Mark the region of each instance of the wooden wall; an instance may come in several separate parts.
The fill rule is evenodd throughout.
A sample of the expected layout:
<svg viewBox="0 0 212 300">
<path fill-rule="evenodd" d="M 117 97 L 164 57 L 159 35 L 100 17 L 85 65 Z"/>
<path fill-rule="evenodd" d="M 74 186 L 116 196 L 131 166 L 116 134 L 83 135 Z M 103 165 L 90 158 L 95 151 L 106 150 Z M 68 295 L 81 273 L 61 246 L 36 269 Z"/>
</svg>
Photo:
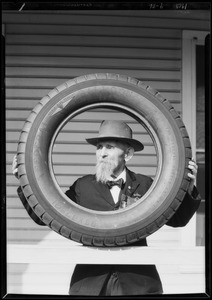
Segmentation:
<svg viewBox="0 0 212 300">
<path fill-rule="evenodd" d="M 4 33 L 6 44 L 6 118 L 7 210 L 7 237 L 9 245 L 47 245 L 52 248 L 58 244 L 68 247 L 72 242 L 61 237 L 46 227 L 39 227 L 28 216 L 17 196 L 16 191 L 19 181 L 12 175 L 11 168 L 12 159 L 16 152 L 20 132 L 28 115 L 39 100 L 55 87 L 74 77 L 87 74 L 104 72 L 122 74 L 136 78 L 157 90 L 172 103 L 176 110 L 181 114 L 182 53 L 182 30 L 209 30 L 210 18 L 207 11 L 104 11 L 85 11 L 24 11 L 20 12 L 8 11 L 3 12 Z M 108 118 L 124 118 L 135 131 L 135 137 L 140 139 L 144 144 L 145 150 L 137 154 L 129 164 L 129 168 L 137 172 L 141 172 L 154 177 L 156 165 L 156 158 L 153 144 L 147 133 L 136 124 L 135 120 L 116 111 L 98 111 L 87 111 L 80 115 L 64 128 L 58 138 L 53 156 L 56 178 L 64 191 L 76 178 L 85 174 L 94 172 L 95 157 L 93 147 L 85 143 L 85 138 L 96 135 L 101 121 Z M 149 237 L 149 243 L 154 246 L 164 245 L 164 247 L 181 247 L 180 229 L 175 229 L 164 226 L 161 230 Z M 11 263 L 9 267 L 8 284 L 9 291 L 13 293 L 33 290 L 31 282 L 23 288 L 20 277 L 24 275 L 25 265 Z M 166 292 L 172 292 L 179 291 L 183 280 L 179 280 L 173 288 L 173 282 L 166 285 Z M 50 289 L 55 292 L 66 293 L 63 288 L 54 287 L 46 285 L 46 294 Z M 39 277 L 43 267 L 36 265 L 35 276 Z M 165 268 L 162 273 L 168 276 Z M 198 273 L 202 276 L 202 271 Z M 194 286 L 198 289 L 198 284 Z"/>
</svg>

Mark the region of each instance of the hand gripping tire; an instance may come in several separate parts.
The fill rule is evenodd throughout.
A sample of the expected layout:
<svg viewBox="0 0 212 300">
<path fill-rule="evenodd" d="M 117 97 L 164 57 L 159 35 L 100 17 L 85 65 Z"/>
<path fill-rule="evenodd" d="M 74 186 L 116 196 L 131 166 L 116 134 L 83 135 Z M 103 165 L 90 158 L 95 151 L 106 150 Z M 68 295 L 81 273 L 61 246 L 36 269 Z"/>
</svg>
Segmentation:
<svg viewBox="0 0 212 300">
<path fill-rule="evenodd" d="M 168 221 L 179 207 L 189 186 L 188 169 L 188 162 L 191 158 L 191 146 L 186 129 L 180 117 L 167 100 L 162 97 L 160 93 L 145 85 L 140 81 L 130 77 L 113 74 L 90 74 L 73 79 L 55 88 L 37 104 L 27 119 L 21 133 L 17 151 L 18 169 L 22 190 L 30 206 L 38 217 L 47 225 L 62 236 L 86 245 L 107 247 L 127 245 L 144 238 L 157 230 Z M 151 187 L 145 195 L 135 203 L 124 209 L 107 212 L 90 210 L 80 206 L 70 200 L 60 189 L 53 174 L 51 160 L 51 152 L 54 141 L 61 127 L 71 118 L 84 111 L 95 107 L 113 108 L 123 111 L 132 116 L 146 127 L 154 142 L 157 153 L 158 166 L 155 178 Z"/>
</svg>

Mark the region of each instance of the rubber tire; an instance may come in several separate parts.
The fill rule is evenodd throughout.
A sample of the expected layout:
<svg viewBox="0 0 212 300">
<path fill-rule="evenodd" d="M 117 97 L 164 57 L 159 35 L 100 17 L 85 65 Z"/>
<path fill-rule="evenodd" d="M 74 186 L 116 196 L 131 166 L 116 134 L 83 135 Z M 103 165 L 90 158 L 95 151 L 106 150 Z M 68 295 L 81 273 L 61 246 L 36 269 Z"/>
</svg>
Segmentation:
<svg viewBox="0 0 212 300">
<path fill-rule="evenodd" d="M 187 166 L 192 154 L 190 141 L 185 127 L 179 115 L 167 100 L 157 91 L 147 86 L 137 79 L 116 74 L 106 74 L 91 74 L 75 78 L 55 88 L 37 104 L 27 119 L 21 133 L 17 153 L 20 182 L 23 192 L 30 206 L 38 217 L 53 230 L 65 237 L 85 245 L 101 247 L 109 247 L 127 245 L 144 238 L 156 231 L 168 221 L 179 207 L 189 186 L 188 171 Z M 54 177 L 51 161 L 51 149 L 57 135 L 62 127 L 69 119 L 87 109 L 96 107 L 108 107 L 121 110 L 131 115 L 146 127 L 153 139 L 157 150 L 158 164 L 157 174 L 149 191 L 138 201 L 125 209 L 108 212 L 102 212 L 86 209 L 72 202 L 60 189 Z"/>
</svg>

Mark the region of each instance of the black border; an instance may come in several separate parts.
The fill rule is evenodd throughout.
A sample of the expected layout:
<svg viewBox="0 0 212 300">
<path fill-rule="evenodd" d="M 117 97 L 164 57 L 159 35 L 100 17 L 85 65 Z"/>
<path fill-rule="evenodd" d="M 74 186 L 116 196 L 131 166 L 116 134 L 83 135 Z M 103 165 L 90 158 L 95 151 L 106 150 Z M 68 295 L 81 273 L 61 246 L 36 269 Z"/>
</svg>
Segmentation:
<svg viewBox="0 0 212 300">
<path fill-rule="evenodd" d="M 3 35 L 1 37 L 1 90 L 0 113 L 0 121 L 1 119 L 0 133 L 1 165 L 0 163 L 1 177 L 0 187 L 1 193 L 1 212 L 0 221 L 1 243 L 0 252 L 1 270 L 0 274 L 1 286 L 1 298 L 3 294 L 3 291 L 6 291 L 7 282 L 6 279 L 6 240 L 7 242 L 6 233 L 6 141 L 5 134 L 6 136 L 5 125 L 5 121 L 4 123 L 5 117 L 5 80 L 4 82 L 5 76 L 5 39 Z"/>
<path fill-rule="evenodd" d="M 197 9 L 206 10 L 210 9 L 210 2 L 180 1 L 179 2 L 173 1 L 140 1 L 136 0 L 130 1 L 86 1 L 88 0 L 74 1 L 62 1 L 58 2 L 42 1 L 2 1 L 2 9 L 5 10 L 67 10 L 78 10 L 83 9 L 100 10 L 135 10 L 139 9 L 146 10 L 176 10 L 174 9 L 183 10 L 193 10 Z"/>
<path fill-rule="evenodd" d="M 202 9 L 200 10 L 210 9 L 210 2 L 197 2 L 193 1 L 191 2 L 185 1 L 187 2 L 165 1 L 112 1 L 89 1 L 84 0 L 80 1 L 63 1 L 59 2 L 41 1 L 2 1 L 2 9 L 5 10 L 66 10 L 70 9 L 72 10 L 77 9 L 106 10 L 116 10 L 114 9 L 123 10 L 134 10 L 138 9 L 149 10 L 165 10 L 170 9 L 174 10 L 175 9 L 187 10 Z"/>
<path fill-rule="evenodd" d="M 211 146 L 212 131 L 211 124 L 211 118 L 212 114 L 211 107 L 212 107 L 211 100 L 211 38 L 210 34 L 206 36 L 205 43 L 205 67 L 206 65 L 205 72 L 205 135 L 206 139 L 205 150 L 206 151 L 205 164 L 207 170 L 205 178 L 206 178 L 205 187 L 206 194 L 205 199 L 209 200 L 205 202 L 205 212 L 206 210 L 205 219 L 205 232 L 207 245 L 205 250 L 206 258 L 205 264 L 206 268 L 205 267 L 206 279 L 206 290 L 211 296 L 211 280 L 212 282 L 211 275 L 211 208 L 212 210 L 211 203 L 211 155 L 212 151 Z"/>
<path fill-rule="evenodd" d="M 1 214 L 0 218 L 1 242 L 0 252 L 1 266 L 1 299 L 89 299 L 174 299 L 183 298 L 190 299 L 202 299 L 211 298 L 211 137 L 211 118 L 212 114 L 211 109 L 211 41 L 210 37 L 206 37 L 206 66 L 209 66 L 206 69 L 206 101 L 205 112 L 206 124 L 205 128 L 206 140 L 206 184 L 206 208 L 206 246 L 205 248 L 206 260 L 205 264 L 206 268 L 206 294 L 169 294 L 150 296 L 120 296 L 115 297 L 85 296 L 42 295 L 24 294 L 7 294 L 7 282 L 6 277 L 7 273 L 6 266 L 6 205 L 6 174 L 5 119 L 5 39 L 3 35 L 1 38 L 1 99 L 0 103 L 1 133 L 0 139 L 1 149 Z M 40 1 L 5 1 L 1 2 L 1 11 L 8 10 L 16 10 L 20 11 L 25 10 L 86 10 L 135 10 L 139 9 L 148 10 L 164 10 L 168 9 L 177 10 L 211 10 L 211 2 L 201 2 L 189 1 L 185 2 L 167 1 L 134 1 L 130 2 L 120 1 L 109 1 L 105 2 L 83 0 L 83 1 L 54 2 Z"/>
</svg>

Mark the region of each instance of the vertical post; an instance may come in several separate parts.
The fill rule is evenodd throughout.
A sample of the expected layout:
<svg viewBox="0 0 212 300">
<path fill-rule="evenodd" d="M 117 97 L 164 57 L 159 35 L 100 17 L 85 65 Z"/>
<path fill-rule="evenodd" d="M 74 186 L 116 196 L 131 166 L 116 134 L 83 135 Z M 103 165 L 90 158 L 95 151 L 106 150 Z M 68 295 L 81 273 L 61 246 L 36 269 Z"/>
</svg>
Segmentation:
<svg viewBox="0 0 212 300">
<path fill-rule="evenodd" d="M 196 158 L 196 44 L 204 44 L 204 39 L 208 32 L 196 31 L 183 31 L 182 42 L 182 118 L 188 132 L 190 138 L 192 150 L 192 154 L 195 160 Z M 191 247 L 196 245 L 196 213 L 186 227 L 182 229 L 181 242 L 183 246 Z"/>
</svg>

